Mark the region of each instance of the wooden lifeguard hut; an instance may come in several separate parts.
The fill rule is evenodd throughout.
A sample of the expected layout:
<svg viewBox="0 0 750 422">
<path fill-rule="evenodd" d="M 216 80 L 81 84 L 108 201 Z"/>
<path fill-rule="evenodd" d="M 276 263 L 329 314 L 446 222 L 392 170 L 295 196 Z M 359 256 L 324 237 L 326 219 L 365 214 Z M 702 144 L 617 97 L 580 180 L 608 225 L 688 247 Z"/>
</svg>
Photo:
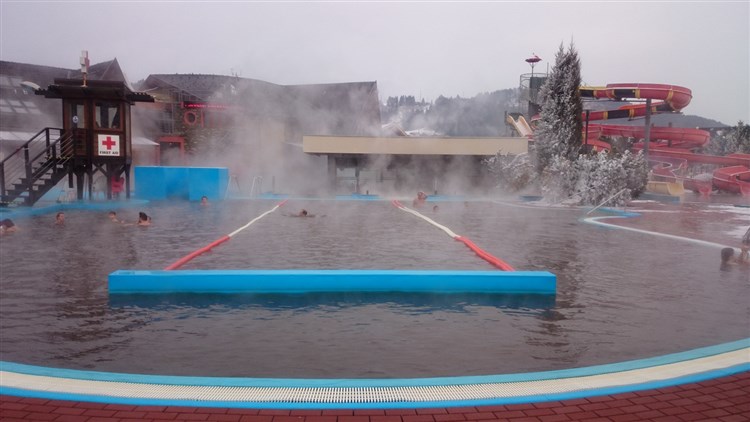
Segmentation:
<svg viewBox="0 0 750 422">
<path fill-rule="evenodd" d="M 132 163 L 131 121 L 130 106 L 136 102 L 153 102 L 154 98 L 147 94 L 134 92 L 122 81 L 92 81 L 69 79 L 55 79 L 54 84 L 35 93 L 50 98 L 62 99 L 63 131 L 60 153 L 66 160 L 66 166 L 71 186 L 75 176 L 78 199 L 83 199 L 84 186 L 88 186 L 88 195 L 92 196 L 95 173 L 100 172 L 106 177 L 106 194 L 108 199 L 112 198 L 113 191 L 122 186 L 122 181 L 124 177 L 124 191 L 128 198 L 130 191 L 130 167 Z M 88 184 L 84 183 L 87 176 Z"/>
<path fill-rule="evenodd" d="M 48 98 L 61 100 L 63 128 L 46 127 L 42 129 L 15 151 L 0 161 L 0 204 L 6 205 L 19 201 L 25 205 L 31 206 L 67 176 L 69 188 L 75 186 L 78 200 L 84 199 L 84 191 L 88 187 L 88 197 L 93 198 L 95 174 L 102 173 L 106 182 L 106 197 L 110 199 L 123 190 L 126 196 L 130 197 L 130 168 L 132 163 L 131 120 L 130 106 L 138 102 L 153 102 L 154 98 L 147 94 L 132 91 L 123 80 L 87 80 L 88 68 L 88 54 L 81 57 L 81 79 L 57 79 L 45 89 L 32 83 L 25 83 L 37 94 Z"/>
</svg>

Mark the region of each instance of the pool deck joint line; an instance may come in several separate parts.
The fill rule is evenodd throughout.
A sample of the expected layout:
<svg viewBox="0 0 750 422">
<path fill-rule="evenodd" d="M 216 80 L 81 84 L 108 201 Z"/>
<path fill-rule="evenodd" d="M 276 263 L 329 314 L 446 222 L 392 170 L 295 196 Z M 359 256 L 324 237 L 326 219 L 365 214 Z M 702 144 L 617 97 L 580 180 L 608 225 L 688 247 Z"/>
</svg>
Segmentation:
<svg viewBox="0 0 750 422">
<path fill-rule="evenodd" d="M 408 379 L 283 379 L 194 377 L 124 374 L 40 367 L 0 361 L 0 394 L 49 399 L 139 405 L 174 405 L 212 407 L 301 409 L 308 408 L 376 408 L 470 406 L 512 404 L 540 401 L 555 401 L 660 388 L 728 376 L 750 370 L 750 337 L 733 342 L 654 358 L 574 369 L 522 374 Z"/>
</svg>

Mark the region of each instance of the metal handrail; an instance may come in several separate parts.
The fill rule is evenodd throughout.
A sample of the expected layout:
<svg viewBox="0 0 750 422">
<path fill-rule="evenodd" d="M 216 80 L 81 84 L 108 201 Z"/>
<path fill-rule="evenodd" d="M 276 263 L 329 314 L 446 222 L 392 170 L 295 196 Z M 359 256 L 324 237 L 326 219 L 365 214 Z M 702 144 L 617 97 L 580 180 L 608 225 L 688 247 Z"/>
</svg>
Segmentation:
<svg viewBox="0 0 750 422">
<path fill-rule="evenodd" d="M 262 187 L 263 177 L 261 176 L 254 176 L 252 182 L 250 192 L 249 194 L 251 198 L 252 197 L 255 190 L 256 185 L 256 181 L 258 181 L 258 193 L 261 194 L 262 192 Z"/>
<path fill-rule="evenodd" d="M 628 188 L 624 188 L 618 192 L 610 197 L 588 212 L 585 214 L 588 215 L 592 213 L 603 206 L 605 204 L 616 197 L 620 195 L 624 192 L 628 190 Z"/>
<path fill-rule="evenodd" d="M 17 154 L 25 148 L 26 148 L 39 137 L 42 133 L 46 133 L 45 139 L 49 140 L 49 130 L 56 130 L 62 133 L 63 129 L 59 128 L 52 128 L 48 127 L 43 129 L 38 132 L 22 145 L 20 146 L 12 153 L 0 162 L 0 164 L 3 164 L 16 154 Z"/>
<path fill-rule="evenodd" d="M 239 183 L 237 175 L 230 175 L 230 178 L 226 188 L 225 191 L 224 197 L 227 198 L 229 194 L 229 191 L 233 182 L 235 183 L 237 187 L 237 191 L 241 193 L 241 189 Z"/>
<path fill-rule="evenodd" d="M 14 151 L 0 162 L 0 167 L 5 168 L 7 167 L 9 161 L 13 159 L 17 162 L 24 157 L 21 155 L 26 155 L 30 149 L 35 147 L 43 142 L 45 145 L 41 149 L 41 151 L 45 151 L 49 149 L 50 145 L 50 131 L 57 130 L 59 133 L 58 138 L 62 136 L 62 129 L 52 128 L 45 128 L 36 133 L 32 138 Z M 38 139 L 42 134 L 44 134 L 44 138 Z"/>
<path fill-rule="evenodd" d="M 68 140 L 72 140 L 72 135 L 66 133 L 66 135 L 53 142 L 47 150 L 40 153 L 31 160 L 31 162 L 35 162 L 44 155 L 46 155 L 47 159 L 43 161 L 38 161 L 43 164 L 33 172 L 32 177 L 40 177 L 44 174 L 51 168 L 57 165 L 64 164 L 72 158 L 74 148 L 73 147 L 73 142 L 64 142 Z M 60 144 L 60 152 L 58 155 L 55 147 Z"/>
<path fill-rule="evenodd" d="M 73 155 L 73 142 L 65 142 L 72 139 L 72 135 L 58 128 L 45 128 L 36 133 L 33 137 L 0 162 L 0 193 L 4 198 L 9 190 L 6 185 L 6 181 L 12 185 L 26 178 L 29 182 L 37 179 L 48 172 L 50 168 L 67 162 Z M 58 131 L 59 135 L 56 140 L 52 141 L 51 131 Z M 33 165 L 41 165 L 38 169 Z"/>
</svg>

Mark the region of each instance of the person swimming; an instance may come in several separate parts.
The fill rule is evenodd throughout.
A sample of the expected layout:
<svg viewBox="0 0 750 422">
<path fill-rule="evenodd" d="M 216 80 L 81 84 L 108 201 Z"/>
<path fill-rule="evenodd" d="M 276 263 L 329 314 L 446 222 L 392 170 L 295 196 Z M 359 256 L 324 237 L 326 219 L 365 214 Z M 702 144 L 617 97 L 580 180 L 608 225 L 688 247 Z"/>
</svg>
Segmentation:
<svg viewBox="0 0 750 422">
<path fill-rule="evenodd" d="M 151 217 L 149 216 L 144 212 L 139 212 L 139 216 L 137 224 L 139 226 L 150 226 L 151 224 Z"/>
<path fill-rule="evenodd" d="M 739 264 L 750 265 L 750 261 L 748 259 L 748 251 L 746 247 L 743 247 L 741 253 L 738 257 L 735 257 L 735 252 L 734 248 L 726 247 L 721 250 L 721 265 L 732 264 Z"/>
<path fill-rule="evenodd" d="M 419 206 L 423 205 L 426 201 L 428 196 L 422 191 L 417 192 L 417 196 L 413 201 L 413 206 Z"/>
<path fill-rule="evenodd" d="M 285 216 L 292 217 L 315 217 L 315 215 L 314 214 L 310 214 L 306 209 L 302 209 L 296 214 L 284 214 Z"/>
<path fill-rule="evenodd" d="M 1 221 L 0 222 L 0 235 L 8 233 L 12 233 L 17 231 L 19 228 L 15 225 L 11 219 L 5 219 Z"/>
<path fill-rule="evenodd" d="M 58 212 L 55 217 L 55 224 L 59 226 L 65 225 L 65 216 L 64 212 Z"/>
<path fill-rule="evenodd" d="M 108 213 L 108 217 L 112 222 L 117 223 L 122 223 L 122 221 L 117 218 L 117 216 L 116 212 L 112 211 L 111 211 L 109 212 Z"/>
</svg>

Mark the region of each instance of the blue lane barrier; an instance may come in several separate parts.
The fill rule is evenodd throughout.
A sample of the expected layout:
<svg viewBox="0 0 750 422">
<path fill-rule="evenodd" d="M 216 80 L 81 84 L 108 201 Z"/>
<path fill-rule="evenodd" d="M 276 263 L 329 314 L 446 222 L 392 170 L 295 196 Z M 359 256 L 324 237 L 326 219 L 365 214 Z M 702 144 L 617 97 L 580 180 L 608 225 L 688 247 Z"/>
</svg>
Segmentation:
<svg viewBox="0 0 750 422">
<path fill-rule="evenodd" d="M 556 275 L 545 271 L 430 271 L 408 270 L 195 270 L 173 271 L 145 270 L 117 270 L 109 275 L 109 293 L 170 293 L 174 292 L 211 293 L 234 293 L 238 292 L 269 293 L 344 292 L 349 291 L 370 292 L 470 293 L 556 294 Z"/>
</svg>

